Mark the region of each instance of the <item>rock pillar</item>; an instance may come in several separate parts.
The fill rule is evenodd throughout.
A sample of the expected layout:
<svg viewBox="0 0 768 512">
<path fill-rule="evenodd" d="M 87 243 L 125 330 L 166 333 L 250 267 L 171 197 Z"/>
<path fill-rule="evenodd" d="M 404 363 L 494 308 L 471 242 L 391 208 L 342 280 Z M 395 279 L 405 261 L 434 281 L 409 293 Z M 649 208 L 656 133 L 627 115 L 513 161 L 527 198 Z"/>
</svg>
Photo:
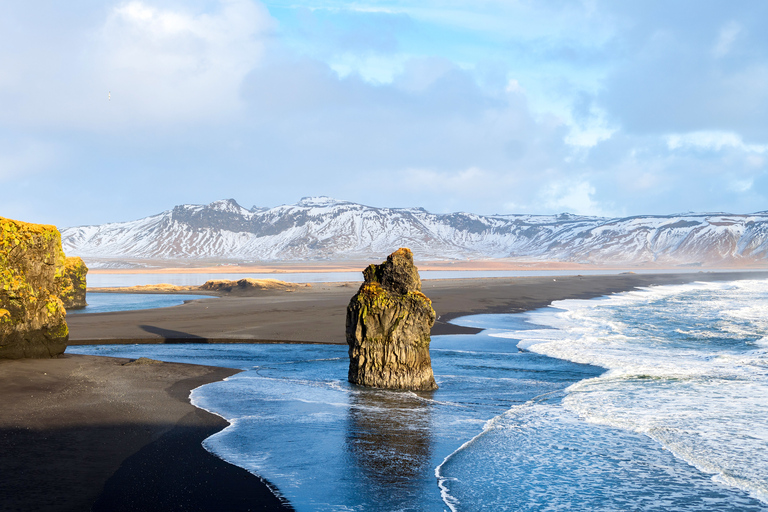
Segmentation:
<svg viewBox="0 0 768 512">
<path fill-rule="evenodd" d="M 59 286 L 60 290 L 59 295 L 63 302 L 64 306 L 67 310 L 72 309 L 81 309 L 87 307 L 86 298 L 86 277 L 88 268 L 80 257 L 66 257 L 64 263 L 64 268 L 61 274 Z"/>
<path fill-rule="evenodd" d="M 349 348 L 350 361 L 348 378 L 353 384 L 391 389 L 428 390 L 438 389 L 434 379 L 429 351 L 431 328 L 435 320 L 435 314 L 430 301 L 421 291 L 421 283 L 417 269 L 414 265 L 412 252 L 406 248 L 402 248 L 391 254 L 382 265 L 371 265 L 363 271 L 365 281 L 348 305 L 346 321 L 346 337 Z"/>
</svg>

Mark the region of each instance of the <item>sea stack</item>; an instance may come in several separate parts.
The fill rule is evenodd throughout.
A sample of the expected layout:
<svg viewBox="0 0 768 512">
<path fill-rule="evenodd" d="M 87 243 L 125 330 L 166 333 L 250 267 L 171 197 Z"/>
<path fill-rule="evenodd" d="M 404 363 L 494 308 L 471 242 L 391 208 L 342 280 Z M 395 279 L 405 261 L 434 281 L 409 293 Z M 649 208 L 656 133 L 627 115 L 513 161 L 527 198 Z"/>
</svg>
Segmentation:
<svg viewBox="0 0 768 512">
<path fill-rule="evenodd" d="M 63 353 L 68 342 L 68 329 L 65 319 L 66 312 L 60 296 L 65 268 L 65 257 L 62 249 L 60 233 L 55 226 L 32 224 L 0 218 L 0 359 L 55 357 Z"/>
<path fill-rule="evenodd" d="M 363 272 L 365 280 L 355 296 L 351 299 L 347 309 L 346 332 L 350 361 L 348 379 L 353 384 L 388 389 L 433 390 L 438 388 L 434 378 L 429 351 L 430 331 L 436 316 L 429 299 L 421 291 L 421 283 L 418 271 L 413 262 L 413 255 L 409 248 L 402 248 L 389 255 L 386 261 L 379 265 L 371 264 Z"/>
</svg>

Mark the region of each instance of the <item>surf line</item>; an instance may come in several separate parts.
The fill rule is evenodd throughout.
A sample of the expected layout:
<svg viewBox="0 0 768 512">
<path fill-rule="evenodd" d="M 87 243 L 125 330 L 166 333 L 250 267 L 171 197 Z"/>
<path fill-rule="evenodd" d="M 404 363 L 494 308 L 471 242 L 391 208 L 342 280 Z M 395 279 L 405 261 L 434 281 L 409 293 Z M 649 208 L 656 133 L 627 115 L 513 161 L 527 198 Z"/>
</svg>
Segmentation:
<svg viewBox="0 0 768 512">
<path fill-rule="evenodd" d="M 456 497 L 451 495 L 446 483 L 450 481 L 457 481 L 457 479 L 445 476 L 442 473 L 444 465 L 451 459 L 458 454 L 474 444 L 483 436 L 494 429 L 497 423 L 504 417 L 508 417 L 516 414 L 526 409 L 529 409 L 538 403 L 549 399 L 558 393 L 562 397 L 566 396 L 564 390 L 554 390 L 535 397 L 522 404 L 513 407 L 487 421 L 480 432 L 444 458 L 444 459 L 435 469 L 435 473 L 442 500 L 452 512 L 458 512 L 457 506 L 461 503 Z"/>
</svg>

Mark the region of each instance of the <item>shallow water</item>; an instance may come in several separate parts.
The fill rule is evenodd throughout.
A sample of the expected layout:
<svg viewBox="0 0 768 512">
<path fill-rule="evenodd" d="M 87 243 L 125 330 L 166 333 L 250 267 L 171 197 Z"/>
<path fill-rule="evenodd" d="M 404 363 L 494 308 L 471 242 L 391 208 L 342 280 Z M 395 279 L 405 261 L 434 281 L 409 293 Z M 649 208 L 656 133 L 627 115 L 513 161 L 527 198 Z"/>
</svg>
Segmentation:
<svg viewBox="0 0 768 512">
<path fill-rule="evenodd" d="M 208 295 L 178 294 L 136 294 L 114 293 L 88 293 L 86 299 L 88 306 L 82 309 L 68 310 L 66 315 L 73 315 L 87 313 L 97 313 L 170 307 L 180 305 L 191 300 L 216 298 Z"/>
<path fill-rule="evenodd" d="M 763 280 L 656 287 L 589 301 L 562 301 L 549 308 L 521 315 L 490 315 L 459 318 L 456 323 L 489 327 L 478 335 L 434 336 L 431 355 L 439 390 L 431 393 L 394 392 L 359 388 L 346 383 L 347 360 L 346 346 L 298 345 L 158 345 L 71 347 L 68 352 L 152 358 L 241 368 L 246 371 L 192 391 L 192 403 L 226 417 L 233 425 L 205 441 L 206 448 L 225 459 L 265 477 L 300 510 L 583 510 L 766 510 L 768 363 L 765 358 L 768 319 L 768 283 Z"/>
<path fill-rule="evenodd" d="M 171 351 L 158 345 L 71 347 L 68 352 L 129 357 L 140 357 L 242 368 L 247 370 L 224 381 L 197 388 L 192 395 L 194 404 L 226 417 L 233 425 L 205 441 L 205 446 L 224 459 L 266 477 L 300 510 L 445 510 L 434 469 L 461 444 L 482 430 L 484 423 L 514 406 L 600 372 L 595 368 L 517 351 L 514 343 L 485 336 L 434 337 L 432 348 L 433 364 L 440 389 L 432 393 L 393 392 L 355 387 L 345 381 L 348 363 L 346 346 L 312 345 L 174 345 Z"/>
</svg>

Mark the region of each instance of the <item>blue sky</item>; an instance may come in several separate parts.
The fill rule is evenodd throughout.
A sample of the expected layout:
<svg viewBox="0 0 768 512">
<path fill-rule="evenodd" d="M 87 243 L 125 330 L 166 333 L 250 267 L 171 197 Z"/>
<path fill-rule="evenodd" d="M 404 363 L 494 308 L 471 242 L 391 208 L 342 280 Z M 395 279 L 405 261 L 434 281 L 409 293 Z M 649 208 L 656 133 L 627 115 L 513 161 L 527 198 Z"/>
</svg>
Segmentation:
<svg viewBox="0 0 768 512">
<path fill-rule="evenodd" d="M 355 1 L 149 0 L 133 1 L 77 0 L 73 2 L 0 0 L 0 216 L 67 226 L 137 219 L 182 204 L 234 198 L 245 207 L 296 203 L 303 196 L 324 195 L 375 206 L 421 206 L 433 212 L 469 211 L 486 214 L 567 212 L 611 216 L 708 211 L 743 213 L 768 210 L 768 45 L 768 1 L 609 1 L 595 0 Z"/>
</svg>

